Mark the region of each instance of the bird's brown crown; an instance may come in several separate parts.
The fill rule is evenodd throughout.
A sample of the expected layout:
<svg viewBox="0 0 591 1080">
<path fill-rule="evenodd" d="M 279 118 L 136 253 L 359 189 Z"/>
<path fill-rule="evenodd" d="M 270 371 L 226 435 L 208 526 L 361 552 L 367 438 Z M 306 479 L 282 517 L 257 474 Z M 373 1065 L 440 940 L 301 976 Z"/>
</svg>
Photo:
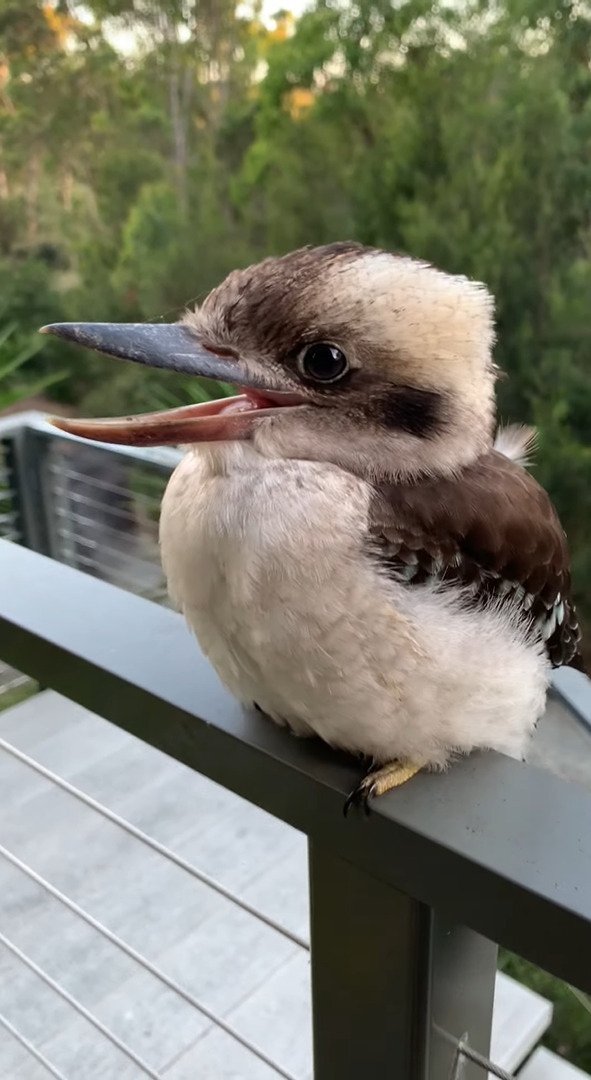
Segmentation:
<svg viewBox="0 0 591 1080">
<path fill-rule="evenodd" d="M 230 274 L 184 322 L 210 348 L 220 354 L 240 358 L 254 378 L 259 377 L 274 389 L 303 393 L 314 406 L 326 406 L 261 422 L 257 440 L 262 451 L 325 458 L 350 467 L 352 454 L 357 453 L 357 469 L 373 472 L 387 460 L 392 474 L 433 471 L 437 465 L 447 472 L 465 463 L 492 442 L 494 424 L 493 301 L 485 287 L 466 278 L 448 275 L 425 263 L 351 243 L 338 243 L 321 247 L 303 249 Z M 341 372 L 336 358 L 324 353 L 328 366 L 317 368 L 323 353 L 309 354 L 316 346 L 335 348 L 344 360 Z"/>
</svg>

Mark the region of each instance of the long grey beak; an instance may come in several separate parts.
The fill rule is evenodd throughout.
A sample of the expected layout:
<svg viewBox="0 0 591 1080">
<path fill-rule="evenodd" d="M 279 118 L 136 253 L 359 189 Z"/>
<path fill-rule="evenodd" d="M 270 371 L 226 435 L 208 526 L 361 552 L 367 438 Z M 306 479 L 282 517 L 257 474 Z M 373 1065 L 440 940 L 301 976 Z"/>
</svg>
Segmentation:
<svg viewBox="0 0 591 1080">
<path fill-rule="evenodd" d="M 258 393 L 257 382 L 248 373 L 240 360 L 220 356 L 203 346 L 187 327 L 180 324 L 157 324 L 62 323 L 45 326 L 40 332 L 52 334 L 94 350 L 149 366 L 233 383 L 245 388 L 245 395 L 186 406 L 163 412 L 107 419 L 55 419 L 51 423 L 70 434 L 90 440 L 140 446 L 222 441 L 250 438 L 257 419 L 275 414 L 284 408 L 301 406 L 307 402 L 303 395 L 263 388 Z"/>
<path fill-rule="evenodd" d="M 53 335 L 103 353 L 152 367 L 229 382 L 240 381 L 240 366 L 238 361 L 219 356 L 206 349 L 189 329 L 181 324 L 56 323 L 45 326 L 39 332 Z"/>
</svg>

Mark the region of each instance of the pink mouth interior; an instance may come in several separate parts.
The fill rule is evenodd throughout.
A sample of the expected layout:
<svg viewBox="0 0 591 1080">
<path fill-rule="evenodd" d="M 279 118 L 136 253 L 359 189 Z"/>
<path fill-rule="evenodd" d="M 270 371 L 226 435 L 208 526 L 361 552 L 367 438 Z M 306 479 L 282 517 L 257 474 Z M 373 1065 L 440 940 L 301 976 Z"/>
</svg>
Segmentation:
<svg viewBox="0 0 591 1080">
<path fill-rule="evenodd" d="M 266 391 L 260 391 L 245 387 L 238 396 L 230 398 L 224 400 L 218 412 L 219 415 L 231 412 L 237 412 L 265 410 L 271 408 L 295 406 L 303 404 L 305 400 L 302 396 L 295 394 Z"/>
</svg>

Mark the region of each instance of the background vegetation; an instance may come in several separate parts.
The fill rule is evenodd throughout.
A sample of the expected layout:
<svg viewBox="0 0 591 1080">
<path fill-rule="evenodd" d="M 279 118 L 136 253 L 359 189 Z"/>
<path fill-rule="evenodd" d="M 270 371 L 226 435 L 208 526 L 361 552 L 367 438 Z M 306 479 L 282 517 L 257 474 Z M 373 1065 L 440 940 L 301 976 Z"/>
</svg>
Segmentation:
<svg viewBox="0 0 591 1080">
<path fill-rule="evenodd" d="M 591 1073 L 591 1001 L 588 996 L 564 983 L 519 957 L 501 949 L 499 956 L 499 968 L 509 976 L 525 984 L 548 1000 L 552 1001 L 554 1007 L 553 1018 L 551 1027 L 544 1037 L 543 1043 L 554 1052 L 577 1065 L 587 1073 Z"/>
<path fill-rule="evenodd" d="M 591 13 L 587 0 L 314 0 L 302 16 L 239 8 L 230 0 L 0 0 L 0 407 L 43 387 L 64 403 L 97 413 L 156 407 L 206 392 L 187 383 L 71 351 L 53 339 L 37 352 L 31 337 L 42 323 L 62 319 L 169 320 L 193 298 L 200 298 L 233 267 L 304 244 L 348 238 L 418 256 L 485 281 L 497 296 L 500 364 L 510 377 L 499 385 L 502 418 L 534 421 L 541 430 L 537 474 L 552 494 L 572 543 L 577 602 L 591 642 Z M 551 1044 L 591 1071 L 591 1023 L 587 1005 L 549 977 L 504 953 L 503 966 L 558 1002 Z"/>
</svg>

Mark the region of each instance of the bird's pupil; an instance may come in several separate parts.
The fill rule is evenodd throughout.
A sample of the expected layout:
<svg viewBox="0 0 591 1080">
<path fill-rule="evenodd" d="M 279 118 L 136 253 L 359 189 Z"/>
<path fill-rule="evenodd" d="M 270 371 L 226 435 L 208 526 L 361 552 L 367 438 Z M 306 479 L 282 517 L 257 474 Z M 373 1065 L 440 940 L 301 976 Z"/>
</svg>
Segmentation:
<svg viewBox="0 0 591 1080">
<path fill-rule="evenodd" d="M 304 373 L 310 378 L 321 381 L 331 381 L 340 377 L 346 371 L 347 363 L 345 355 L 337 346 L 326 343 L 319 343 L 309 347 L 304 355 L 303 364 Z"/>
</svg>

